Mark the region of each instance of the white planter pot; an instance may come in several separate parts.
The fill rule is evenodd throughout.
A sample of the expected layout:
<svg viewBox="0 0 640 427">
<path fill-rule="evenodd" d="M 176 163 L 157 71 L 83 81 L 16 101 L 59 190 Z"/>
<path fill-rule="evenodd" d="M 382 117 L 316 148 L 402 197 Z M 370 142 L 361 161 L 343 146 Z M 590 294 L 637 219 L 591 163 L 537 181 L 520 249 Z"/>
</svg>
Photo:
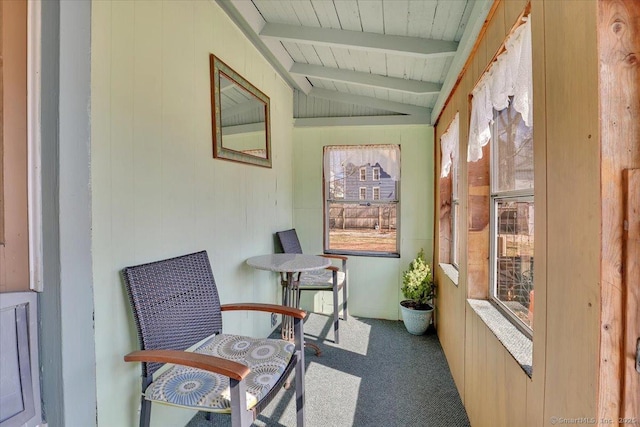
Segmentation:
<svg viewBox="0 0 640 427">
<path fill-rule="evenodd" d="M 428 310 L 420 310 L 408 308 L 402 304 L 411 300 L 405 300 L 400 303 L 401 310 L 403 321 L 408 332 L 414 335 L 420 335 L 424 334 L 430 325 L 434 309 L 432 308 Z"/>
</svg>

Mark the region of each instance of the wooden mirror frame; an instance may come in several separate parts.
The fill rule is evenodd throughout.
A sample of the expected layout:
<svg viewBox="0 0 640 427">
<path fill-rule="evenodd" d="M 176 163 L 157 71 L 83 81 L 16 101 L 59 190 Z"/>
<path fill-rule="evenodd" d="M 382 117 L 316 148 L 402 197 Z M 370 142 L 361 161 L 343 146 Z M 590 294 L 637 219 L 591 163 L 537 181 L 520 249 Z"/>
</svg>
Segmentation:
<svg viewBox="0 0 640 427">
<path fill-rule="evenodd" d="M 218 58 L 214 55 L 210 53 L 211 102 L 212 120 L 213 154 L 214 158 L 222 159 L 264 167 L 271 168 L 272 166 L 270 134 L 270 98 L 250 83 Z M 266 157 L 262 157 L 231 149 L 223 145 L 222 128 L 221 94 L 220 81 L 221 75 L 227 78 L 252 95 L 259 101 L 264 104 L 265 130 L 265 147 Z"/>
</svg>

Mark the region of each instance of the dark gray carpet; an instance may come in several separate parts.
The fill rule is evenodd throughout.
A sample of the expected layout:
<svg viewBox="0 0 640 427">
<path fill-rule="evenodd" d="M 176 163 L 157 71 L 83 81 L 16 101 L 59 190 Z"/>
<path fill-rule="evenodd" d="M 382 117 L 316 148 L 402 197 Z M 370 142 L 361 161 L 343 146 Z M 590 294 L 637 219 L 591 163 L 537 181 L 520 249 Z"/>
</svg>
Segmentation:
<svg viewBox="0 0 640 427">
<path fill-rule="evenodd" d="M 396 427 L 413 426 L 426 427 L 469 426 L 469 422 L 451 375 L 444 355 L 435 332 L 430 329 L 424 336 L 413 336 L 406 331 L 402 322 L 352 317 L 346 322 L 340 321 L 341 343 L 338 347 L 332 342 L 333 334 L 329 317 L 311 313 L 305 323 L 305 333 L 308 342 L 314 342 L 320 346 L 323 352 L 319 358 L 310 348 L 305 351 L 306 370 L 306 395 L 305 418 L 307 427 L 340 427 L 355 426 Z M 289 390 L 283 390 L 258 417 L 254 426 L 295 426 L 295 393 L 293 387 Z M 188 423 L 187 427 L 230 426 L 230 417 L 214 414 L 211 421 L 206 420 L 203 413 L 199 413 Z"/>
</svg>

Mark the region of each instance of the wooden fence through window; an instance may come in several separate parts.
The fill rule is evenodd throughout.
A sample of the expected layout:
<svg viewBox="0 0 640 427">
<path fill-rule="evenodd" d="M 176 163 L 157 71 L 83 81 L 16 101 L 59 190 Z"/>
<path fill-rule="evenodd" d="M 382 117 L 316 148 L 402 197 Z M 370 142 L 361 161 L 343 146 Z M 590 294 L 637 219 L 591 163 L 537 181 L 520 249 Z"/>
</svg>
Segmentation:
<svg viewBox="0 0 640 427">
<path fill-rule="evenodd" d="M 330 204 L 329 213 L 330 229 L 367 229 L 385 231 L 391 231 L 396 229 L 396 204 L 388 204 L 362 205 L 335 203 Z"/>
</svg>

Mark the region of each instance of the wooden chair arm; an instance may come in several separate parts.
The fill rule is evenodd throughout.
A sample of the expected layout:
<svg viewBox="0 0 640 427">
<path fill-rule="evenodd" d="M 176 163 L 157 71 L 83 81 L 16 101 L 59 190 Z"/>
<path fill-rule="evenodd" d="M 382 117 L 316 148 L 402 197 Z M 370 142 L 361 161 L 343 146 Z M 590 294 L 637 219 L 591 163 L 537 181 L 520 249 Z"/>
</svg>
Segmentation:
<svg viewBox="0 0 640 427">
<path fill-rule="evenodd" d="M 123 357 L 126 362 L 146 362 L 169 363 L 197 368 L 212 372 L 240 381 L 246 377 L 251 371 L 247 366 L 237 362 L 209 355 L 175 350 L 141 350 L 130 353 Z"/>
<path fill-rule="evenodd" d="M 330 266 L 325 268 L 326 270 L 337 271 L 335 272 L 340 271 L 340 268 L 334 266 Z"/>
<path fill-rule="evenodd" d="M 253 303 L 236 303 L 234 304 L 225 304 L 220 307 L 222 311 L 248 310 L 253 311 L 260 311 L 281 314 L 292 317 L 302 319 L 306 316 L 306 312 L 296 308 L 280 305 Z"/>
<path fill-rule="evenodd" d="M 339 255 L 327 254 L 323 254 L 319 255 L 322 257 L 329 258 L 338 259 L 343 261 L 347 261 L 348 259 L 348 257 Z"/>
</svg>

